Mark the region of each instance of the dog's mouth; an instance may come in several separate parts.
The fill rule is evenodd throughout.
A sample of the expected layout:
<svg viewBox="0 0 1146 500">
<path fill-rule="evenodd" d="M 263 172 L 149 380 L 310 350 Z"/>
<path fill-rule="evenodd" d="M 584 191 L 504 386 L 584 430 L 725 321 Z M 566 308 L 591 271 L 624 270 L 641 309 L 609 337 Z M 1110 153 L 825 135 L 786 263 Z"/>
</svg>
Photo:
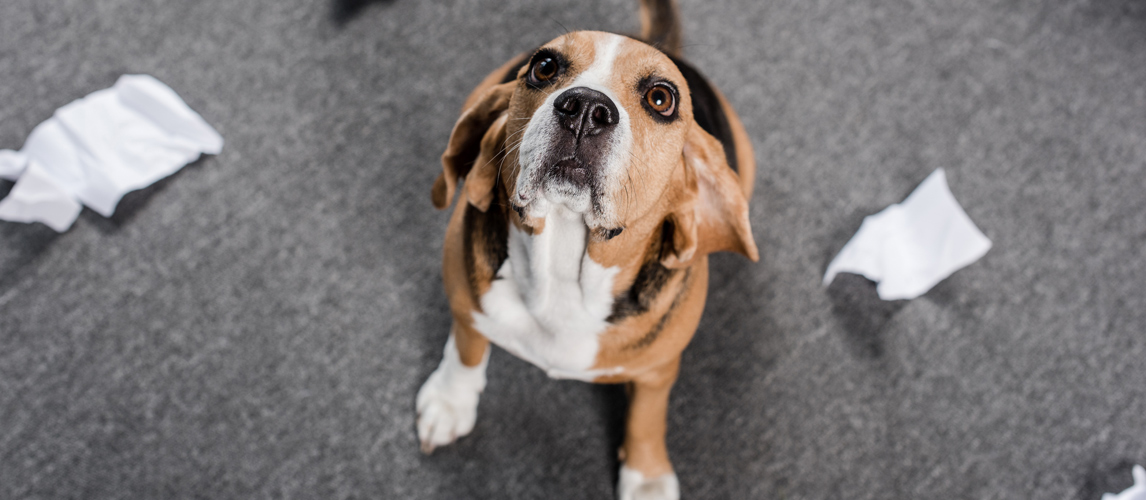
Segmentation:
<svg viewBox="0 0 1146 500">
<path fill-rule="evenodd" d="M 589 161 L 581 155 L 574 152 L 574 154 L 566 154 L 555 160 L 544 160 L 523 171 L 526 176 L 523 182 L 519 183 L 514 202 L 526 208 L 526 212 L 534 217 L 544 217 L 554 205 L 559 205 L 573 212 L 584 214 L 588 222 L 600 219 L 605 212 L 602 176 L 602 167 L 599 162 Z"/>
<path fill-rule="evenodd" d="M 549 181 L 560 183 L 566 183 L 581 187 L 589 187 L 594 181 L 594 166 L 588 164 L 575 156 L 570 156 L 552 163 L 547 167 L 546 176 Z"/>
</svg>

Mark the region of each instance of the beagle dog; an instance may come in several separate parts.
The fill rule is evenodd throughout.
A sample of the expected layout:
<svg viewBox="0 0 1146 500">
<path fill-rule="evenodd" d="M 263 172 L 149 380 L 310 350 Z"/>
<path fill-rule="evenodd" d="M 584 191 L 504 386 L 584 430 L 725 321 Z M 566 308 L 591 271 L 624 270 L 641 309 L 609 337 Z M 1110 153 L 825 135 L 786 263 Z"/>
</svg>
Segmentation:
<svg viewBox="0 0 1146 500">
<path fill-rule="evenodd" d="M 442 361 L 417 393 L 417 431 L 424 453 L 450 443 L 472 431 L 492 343 L 546 371 L 550 377 L 627 384 L 630 403 L 620 457 L 618 498 L 677 499 L 680 491 L 665 445 L 667 403 L 682 353 L 697 328 L 706 299 L 709 252 L 730 251 L 758 260 L 747 211 L 755 172 L 754 154 L 745 129 L 723 96 L 692 67 L 680 60 L 680 29 L 674 0 L 641 0 L 641 39 L 603 32 L 585 31 L 567 33 L 493 71 L 468 97 L 442 157 L 443 171 L 432 188 L 432 201 L 439 210 L 448 207 L 456 191 L 462 192 L 445 231 L 443 277 L 453 319 Z"/>
</svg>

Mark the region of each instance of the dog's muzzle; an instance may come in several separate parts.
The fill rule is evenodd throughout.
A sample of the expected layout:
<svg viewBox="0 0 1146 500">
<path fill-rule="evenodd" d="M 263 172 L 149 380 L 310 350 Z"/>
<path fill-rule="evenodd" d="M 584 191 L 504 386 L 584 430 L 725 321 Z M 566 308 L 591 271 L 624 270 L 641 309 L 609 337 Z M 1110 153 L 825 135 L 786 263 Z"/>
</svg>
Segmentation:
<svg viewBox="0 0 1146 500">
<path fill-rule="evenodd" d="M 603 93 L 586 87 L 577 87 L 566 90 L 553 101 L 554 113 L 561 130 L 568 133 L 556 133 L 550 148 L 550 158 L 556 161 L 549 162 L 548 172 L 551 177 L 565 180 L 575 185 L 583 187 L 591 184 L 607 159 L 614 131 L 619 121 L 619 112 L 614 102 Z"/>
</svg>

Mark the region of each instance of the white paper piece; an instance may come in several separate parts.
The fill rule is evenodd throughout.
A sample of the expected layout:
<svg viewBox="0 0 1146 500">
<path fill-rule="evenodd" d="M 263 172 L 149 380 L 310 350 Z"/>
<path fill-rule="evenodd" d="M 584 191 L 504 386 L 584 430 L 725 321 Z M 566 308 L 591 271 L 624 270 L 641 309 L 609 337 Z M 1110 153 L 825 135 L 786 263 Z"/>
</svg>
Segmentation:
<svg viewBox="0 0 1146 500">
<path fill-rule="evenodd" d="M 0 178 L 11 180 L 16 180 L 24 170 L 27 163 L 27 158 L 19 152 L 10 150 L 0 150 Z"/>
<path fill-rule="evenodd" d="M 1140 465 L 1135 465 L 1131 472 L 1134 479 L 1134 485 L 1118 494 L 1107 493 L 1103 495 L 1102 500 L 1146 500 L 1146 470 Z"/>
<path fill-rule="evenodd" d="M 855 235 L 841 250 L 828 266 L 823 282 L 826 287 L 840 271 L 859 274 L 879 283 L 877 290 L 882 300 L 911 299 L 923 294 L 952 273 L 982 257 L 991 248 L 991 241 L 977 228 L 954 198 L 948 187 L 944 171 L 941 167 L 926 178 L 903 202 L 889 206 L 879 213 L 866 217 Z"/>
<path fill-rule="evenodd" d="M 58 232 L 66 231 L 81 211 L 82 206 L 72 195 L 53 180 L 40 164 L 34 162 L 25 171 L 21 179 L 2 202 L 3 211 L 0 216 L 6 220 L 17 222 L 42 222 Z"/>
<path fill-rule="evenodd" d="M 123 75 L 111 89 L 100 90 L 66 105 L 55 112 L 54 116 L 33 129 L 20 152 L 0 150 L 0 177 L 18 181 L 8 197 L 0 201 L 0 219 L 21 222 L 40 221 L 61 232 L 71 226 L 80 210 L 71 208 L 81 202 L 104 216 L 111 216 L 121 198 L 128 192 L 145 187 L 173 173 L 203 153 L 216 154 L 222 150 L 223 138 L 183 102 L 172 89 L 149 75 Z"/>
</svg>

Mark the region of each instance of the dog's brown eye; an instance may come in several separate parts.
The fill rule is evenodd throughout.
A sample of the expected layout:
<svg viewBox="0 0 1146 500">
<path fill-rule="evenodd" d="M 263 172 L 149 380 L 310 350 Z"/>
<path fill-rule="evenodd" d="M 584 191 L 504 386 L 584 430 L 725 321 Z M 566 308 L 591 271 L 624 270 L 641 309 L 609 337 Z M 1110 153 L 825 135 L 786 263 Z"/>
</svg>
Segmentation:
<svg viewBox="0 0 1146 500">
<path fill-rule="evenodd" d="M 646 92 L 645 98 L 648 106 L 658 113 L 664 116 L 671 116 L 675 110 L 676 105 L 674 95 L 664 85 L 655 85 Z"/>
<path fill-rule="evenodd" d="M 546 82 L 553 78 L 557 74 L 558 66 L 557 62 L 552 59 L 547 57 L 539 60 L 535 62 L 531 70 L 531 76 L 534 81 L 539 82 Z"/>
</svg>

